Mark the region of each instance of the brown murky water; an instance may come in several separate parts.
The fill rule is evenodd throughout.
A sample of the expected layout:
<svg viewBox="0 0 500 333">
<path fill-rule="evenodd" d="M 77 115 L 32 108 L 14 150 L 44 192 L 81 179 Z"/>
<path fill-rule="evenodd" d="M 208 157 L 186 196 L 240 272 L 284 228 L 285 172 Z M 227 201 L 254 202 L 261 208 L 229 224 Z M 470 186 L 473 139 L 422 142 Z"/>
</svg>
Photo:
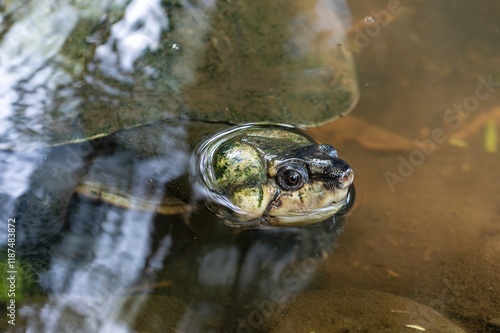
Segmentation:
<svg viewBox="0 0 500 333">
<path fill-rule="evenodd" d="M 355 287 L 383 291 L 405 296 L 430 306 L 471 332 L 496 332 L 500 329 L 486 323 L 500 316 L 500 188 L 499 172 L 500 152 L 486 152 L 484 136 L 488 133 L 486 118 L 500 126 L 499 23 L 500 6 L 493 1 L 403 1 L 404 11 L 391 17 L 391 23 L 365 40 L 354 33 L 354 38 L 367 41 L 356 57 L 362 99 L 352 114 L 371 124 L 413 141 L 427 142 L 425 155 L 416 145 L 411 149 L 398 150 L 399 140 L 387 141 L 389 151 L 363 148 L 352 142 L 345 142 L 338 148 L 355 168 L 359 193 L 358 209 L 351 216 L 336 250 L 329 261 L 322 267 L 317 288 Z M 351 1 L 349 5 L 358 20 L 388 8 L 385 1 Z M 318 135 L 325 140 L 332 131 L 342 137 L 343 123 L 349 119 L 342 119 L 326 127 Z M 461 120 L 449 109 L 460 103 L 467 118 Z M 380 140 L 361 133 L 356 133 L 367 142 Z M 462 137 L 465 145 L 453 144 L 452 137 Z M 498 83 L 490 85 L 483 84 L 489 78 Z"/>
</svg>

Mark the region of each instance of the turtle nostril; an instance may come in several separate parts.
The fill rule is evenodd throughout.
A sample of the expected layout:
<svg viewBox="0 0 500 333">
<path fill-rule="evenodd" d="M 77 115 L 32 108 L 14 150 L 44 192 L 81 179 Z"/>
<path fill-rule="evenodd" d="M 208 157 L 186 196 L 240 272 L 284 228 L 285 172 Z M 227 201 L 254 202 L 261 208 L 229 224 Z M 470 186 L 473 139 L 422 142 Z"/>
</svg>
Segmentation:
<svg viewBox="0 0 500 333">
<path fill-rule="evenodd" d="M 350 168 L 348 168 L 348 169 L 338 176 L 338 181 L 339 187 L 340 189 L 344 189 L 348 187 L 353 183 L 354 177 L 354 173 L 352 169 Z"/>
</svg>

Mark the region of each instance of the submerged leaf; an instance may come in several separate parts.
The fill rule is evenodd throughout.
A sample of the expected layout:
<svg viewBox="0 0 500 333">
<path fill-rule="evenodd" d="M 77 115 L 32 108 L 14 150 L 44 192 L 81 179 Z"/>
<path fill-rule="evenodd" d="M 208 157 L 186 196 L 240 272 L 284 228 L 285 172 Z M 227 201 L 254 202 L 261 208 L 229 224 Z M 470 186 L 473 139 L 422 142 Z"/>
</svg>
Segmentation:
<svg viewBox="0 0 500 333">
<path fill-rule="evenodd" d="M 491 121 L 497 122 L 500 121 L 500 107 L 496 107 L 492 109 L 485 112 L 472 117 L 466 119 L 457 131 L 450 136 L 450 140 L 460 140 L 464 141 L 472 136 L 477 134 Z"/>
<path fill-rule="evenodd" d="M 493 119 L 489 119 L 486 125 L 485 133 L 484 138 L 484 146 L 485 150 L 489 153 L 496 153 L 498 149 L 498 134 L 495 120 Z"/>
<path fill-rule="evenodd" d="M 323 142 L 332 143 L 336 145 L 341 145 L 346 142 L 353 141 L 367 149 L 375 151 L 409 151 L 416 148 L 416 144 L 411 140 L 396 133 L 380 127 L 371 124 L 357 117 L 351 116 L 347 116 L 327 125 L 317 128 L 308 129 L 308 132 L 318 139 Z"/>
</svg>

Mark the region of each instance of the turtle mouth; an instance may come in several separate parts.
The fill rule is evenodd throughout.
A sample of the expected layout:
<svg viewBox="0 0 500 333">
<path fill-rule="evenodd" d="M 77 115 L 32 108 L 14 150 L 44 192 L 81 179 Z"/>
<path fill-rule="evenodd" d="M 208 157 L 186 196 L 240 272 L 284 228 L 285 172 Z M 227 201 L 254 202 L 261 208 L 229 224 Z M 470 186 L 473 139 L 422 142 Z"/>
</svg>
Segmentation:
<svg viewBox="0 0 500 333">
<path fill-rule="evenodd" d="M 315 207 L 301 207 L 290 204 L 286 203 L 287 197 L 282 198 L 282 193 L 277 193 L 274 199 L 270 203 L 264 215 L 264 217 L 269 225 L 274 226 L 303 226 L 322 222 L 330 218 L 335 215 L 339 216 L 344 214 L 349 210 L 353 203 L 354 197 L 354 187 L 350 179 L 350 187 L 339 189 L 339 183 L 331 180 L 323 184 L 324 188 L 329 192 L 329 198 L 324 200 L 323 203 Z"/>
<path fill-rule="evenodd" d="M 333 202 L 331 204 L 324 207 L 306 211 L 289 212 L 288 214 L 284 215 L 274 215 L 270 212 L 266 217 L 267 223 L 272 226 L 304 226 L 319 223 L 324 221 L 330 218 L 335 215 L 339 212 L 344 210 L 346 205 L 347 205 L 349 200 L 350 199 L 346 198 L 339 201 Z"/>
</svg>

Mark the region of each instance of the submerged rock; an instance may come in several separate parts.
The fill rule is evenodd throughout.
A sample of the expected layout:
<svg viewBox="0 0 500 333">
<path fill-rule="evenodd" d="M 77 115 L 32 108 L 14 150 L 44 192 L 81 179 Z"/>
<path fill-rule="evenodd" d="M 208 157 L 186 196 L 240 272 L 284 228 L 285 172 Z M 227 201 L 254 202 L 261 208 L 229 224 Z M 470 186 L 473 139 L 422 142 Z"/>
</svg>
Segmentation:
<svg viewBox="0 0 500 333">
<path fill-rule="evenodd" d="M 431 308 L 407 298 L 377 291 L 354 289 L 331 289 L 303 293 L 289 304 L 281 316 L 277 317 L 271 332 L 275 333 L 284 332 L 349 332 L 417 332 L 422 331 L 456 333 L 464 333 L 465 331 Z"/>
</svg>

